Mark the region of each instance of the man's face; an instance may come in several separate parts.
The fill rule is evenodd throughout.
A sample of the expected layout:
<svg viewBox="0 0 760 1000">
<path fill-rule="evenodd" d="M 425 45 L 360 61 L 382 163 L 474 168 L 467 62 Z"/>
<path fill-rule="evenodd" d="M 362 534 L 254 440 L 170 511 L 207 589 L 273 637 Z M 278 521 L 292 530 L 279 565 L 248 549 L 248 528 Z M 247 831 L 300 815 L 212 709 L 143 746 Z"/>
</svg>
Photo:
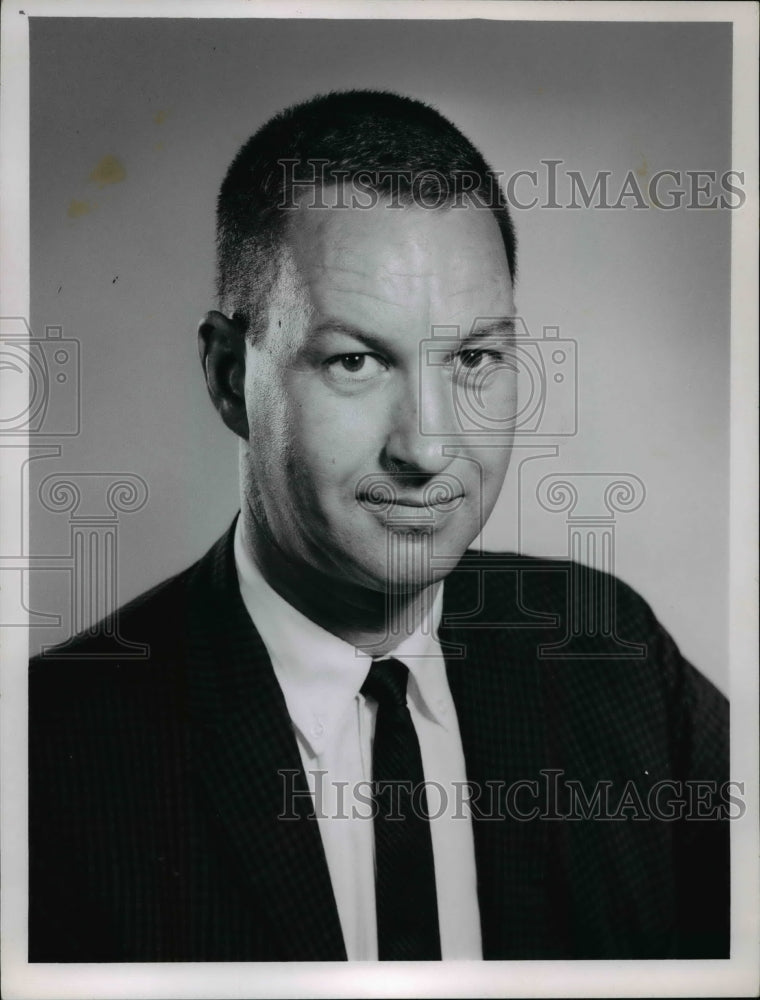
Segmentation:
<svg viewBox="0 0 760 1000">
<path fill-rule="evenodd" d="M 469 206 L 432 211 L 417 207 L 391 209 L 382 202 L 372 210 L 300 207 L 292 221 L 285 264 L 271 299 L 267 334 L 246 347 L 245 395 L 250 434 L 243 457 L 244 489 L 256 528 L 291 561 L 375 590 L 416 588 L 443 576 L 478 534 L 499 495 L 510 457 L 509 417 L 516 411 L 516 376 L 510 362 L 510 317 L 514 316 L 512 289 L 500 231 L 491 213 Z M 496 443 L 476 433 L 484 427 L 504 430 Z"/>
</svg>

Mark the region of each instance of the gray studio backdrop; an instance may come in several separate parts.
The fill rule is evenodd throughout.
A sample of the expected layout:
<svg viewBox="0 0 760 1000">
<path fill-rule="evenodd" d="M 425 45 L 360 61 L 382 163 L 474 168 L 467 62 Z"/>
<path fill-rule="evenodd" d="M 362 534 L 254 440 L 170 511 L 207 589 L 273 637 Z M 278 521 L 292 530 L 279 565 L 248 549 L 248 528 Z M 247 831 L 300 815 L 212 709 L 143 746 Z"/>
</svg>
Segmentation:
<svg viewBox="0 0 760 1000">
<path fill-rule="evenodd" d="M 567 171 L 578 171 L 589 189 L 598 171 L 608 171 L 613 202 L 630 170 L 644 187 L 657 170 L 726 172 L 730 165 L 731 26 L 718 24 L 518 23 L 483 21 L 207 20 L 34 18 L 31 23 L 31 323 L 57 399 L 36 431 L 30 469 L 31 551 L 41 558 L 30 587 L 34 648 L 66 638 L 73 616 L 81 625 L 97 615 L 105 599 L 127 600 L 198 558 L 230 522 L 237 508 L 236 444 L 209 404 L 197 360 L 195 330 L 199 316 L 213 304 L 214 201 L 224 171 L 240 144 L 273 112 L 294 101 L 338 87 L 379 87 L 427 99 L 460 125 L 499 171 L 538 171 L 540 200 L 547 201 L 546 160 L 559 160 L 557 202 L 567 203 Z M 633 196 L 620 209 L 535 207 L 514 212 L 521 250 L 516 302 L 529 334 L 528 367 L 547 376 L 544 424 L 521 438 L 502 497 L 482 537 L 486 547 L 561 556 L 571 552 L 600 565 L 599 532 L 614 525 L 614 571 L 645 595 L 688 656 L 723 688 L 727 686 L 727 623 L 729 420 L 730 210 L 638 207 Z M 575 512 L 551 501 L 549 476 L 570 480 L 583 495 Z M 536 193 L 525 176 L 513 190 L 524 204 Z"/>
</svg>

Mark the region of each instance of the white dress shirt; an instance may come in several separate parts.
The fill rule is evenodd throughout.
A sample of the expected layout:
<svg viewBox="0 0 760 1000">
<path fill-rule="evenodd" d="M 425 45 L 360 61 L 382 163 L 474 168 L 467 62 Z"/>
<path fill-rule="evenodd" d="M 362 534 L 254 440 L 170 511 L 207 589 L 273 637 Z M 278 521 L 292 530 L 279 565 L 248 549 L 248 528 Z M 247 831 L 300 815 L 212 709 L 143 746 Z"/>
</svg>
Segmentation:
<svg viewBox="0 0 760 1000">
<path fill-rule="evenodd" d="M 311 621 L 278 595 L 264 578 L 245 547 L 240 517 L 234 538 L 234 554 L 242 599 L 268 651 L 285 700 L 313 800 L 346 948 L 349 960 L 378 960 L 375 900 L 374 833 L 370 816 L 372 744 L 376 706 L 359 692 L 371 665 L 371 657 Z M 445 664 L 435 632 L 441 619 L 442 586 L 428 618 L 392 652 L 409 668 L 408 705 L 420 746 L 430 814 L 442 959 L 480 959 L 482 952 L 472 825 L 467 802 L 465 763 L 455 708 L 446 677 Z"/>
</svg>

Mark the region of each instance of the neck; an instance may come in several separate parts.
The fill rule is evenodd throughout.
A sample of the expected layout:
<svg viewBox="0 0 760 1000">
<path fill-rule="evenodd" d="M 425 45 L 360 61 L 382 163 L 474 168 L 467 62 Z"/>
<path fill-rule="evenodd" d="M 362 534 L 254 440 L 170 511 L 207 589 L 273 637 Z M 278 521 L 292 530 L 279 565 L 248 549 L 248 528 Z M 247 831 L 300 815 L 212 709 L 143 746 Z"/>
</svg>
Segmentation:
<svg viewBox="0 0 760 1000">
<path fill-rule="evenodd" d="M 389 653 L 418 628 L 431 612 L 441 581 L 403 592 L 376 590 L 343 580 L 291 559 L 260 531 L 250 511 L 244 507 L 241 512 L 243 544 L 267 582 L 283 599 L 316 624 L 371 656 L 382 656 Z"/>
</svg>

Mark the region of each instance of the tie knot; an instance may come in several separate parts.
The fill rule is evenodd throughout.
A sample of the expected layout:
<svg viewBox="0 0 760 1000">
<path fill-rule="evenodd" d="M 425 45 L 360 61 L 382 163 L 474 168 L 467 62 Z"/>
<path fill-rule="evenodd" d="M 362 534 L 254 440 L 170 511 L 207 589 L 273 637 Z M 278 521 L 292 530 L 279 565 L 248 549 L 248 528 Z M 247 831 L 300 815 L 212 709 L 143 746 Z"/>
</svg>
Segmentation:
<svg viewBox="0 0 760 1000">
<path fill-rule="evenodd" d="M 382 707 L 394 706 L 404 708 L 406 704 L 406 695 L 409 670 L 404 663 L 392 658 L 384 660 L 373 660 L 368 674 L 361 688 L 361 694 L 372 697 Z"/>
</svg>

